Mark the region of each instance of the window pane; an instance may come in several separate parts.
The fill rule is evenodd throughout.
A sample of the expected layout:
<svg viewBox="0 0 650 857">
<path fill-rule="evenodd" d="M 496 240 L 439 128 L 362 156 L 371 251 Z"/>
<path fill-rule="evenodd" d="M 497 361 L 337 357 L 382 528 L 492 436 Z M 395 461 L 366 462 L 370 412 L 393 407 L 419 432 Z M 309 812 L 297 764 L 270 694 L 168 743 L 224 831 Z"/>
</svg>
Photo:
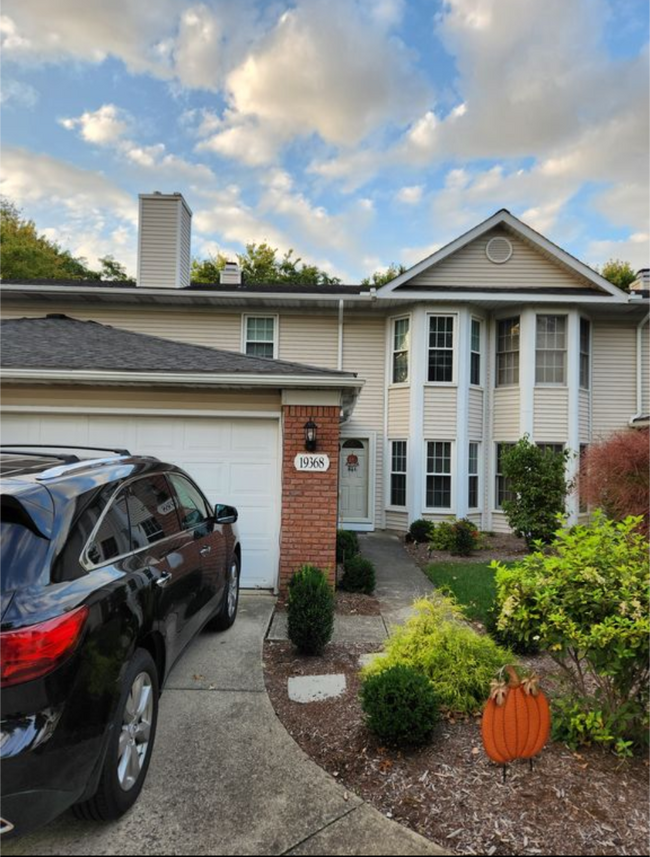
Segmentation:
<svg viewBox="0 0 650 857">
<path fill-rule="evenodd" d="M 406 472 L 406 441 L 394 441 L 392 444 L 392 472 Z"/>
<path fill-rule="evenodd" d="M 468 452 L 468 504 L 470 508 L 478 508 L 478 442 L 470 442 Z"/>
<path fill-rule="evenodd" d="M 496 507 L 500 509 L 504 500 L 514 499 L 514 494 L 511 488 L 510 480 L 502 475 L 502 455 L 505 450 L 515 445 L 511 443 L 502 443 L 497 444 L 496 457 Z"/>
<path fill-rule="evenodd" d="M 408 352 L 406 351 L 394 353 L 393 372 L 393 383 L 404 383 L 408 378 Z"/>
<path fill-rule="evenodd" d="M 470 357 L 471 361 L 470 370 L 470 383 L 473 385 L 480 385 L 481 381 L 480 360 L 480 354 L 478 353 L 472 352 Z"/>
<path fill-rule="evenodd" d="M 391 497 L 390 502 L 392 506 L 398 506 L 402 507 L 406 505 L 406 474 L 392 474 L 391 479 Z"/>
<path fill-rule="evenodd" d="M 407 350 L 409 345 L 408 339 L 409 337 L 409 319 L 400 319 L 395 321 L 394 332 L 394 350 L 397 351 Z"/>
<path fill-rule="evenodd" d="M 496 373 L 496 386 L 515 385 L 519 383 L 519 317 L 500 320 L 497 325 L 497 350 Z"/>
<path fill-rule="evenodd" d="M 446 474 L 451 474 L 451 442 L 428 442 L 427 447 L 427 498 L 426 503 L 428 508 L 451 508 L 451 476 Z"/>
<path fill-rule="evenodd" d="M 475 352 L 480 352 L 481 346 L 481 335 L 480 337 L 481 329 L 481 325 L 478 320 L 472 319 L 471 324 L 471 350 Z"/>
<path fill-rule="evenodd" d="M 169 477 L 176 494 L 180 518 L 183 529 L 188 530 L 205 523 L 212 515 L 212 511 L 208 506 L 202 495 L 195 486 L 183 477 L 177 474 L 170 474 Z"/>
<path fill-rule="evenodd" d="M 431 350 L 429 353 L 429 363 L 428 380 L 432 382 L 450 383 L 453 379 L 453 351 L 449 350 Z"/>
<path fill-rule="evenodd" d="M 427 507 L 432 508 L 451 508 L 451 477 L 447 476 L 427 476 Z"/>
<path fill-rule="evenodd" d="M 114 501 L 107 512 L 93 540 L 89 545 L 86 554 L 90 562 L 94 565 L 99 565 L 113 558 L 129 553 L 131 546 L 129 518 L 129 509 L 127 505 L 125 490 Z"/>
<path fill-rule="evenodd" d="M 470 475 L 469 478 L 468 506 L 473 509 L 478 508 L 478 476 L 474 475 Z"/>
<path fill-rule="evenodd" d="M 273 342 L 274 334 L 274 318 L 247 318 L 247 340 L 251 341 L 266 342 Z"/>
<path fill-rule="evenodd" d="M 180 531 L 176 507 L 167 482 L 163 475 L 138 479 L 129 487 L 127 499 L 131 529 L 131 538 L 134 550 L 143 547 Z"/>
<path fill-rule="evenodd" d="M 590 322 L 586 319 L 580 318 L 580 387 L 584 389 L 589 389 L 590 385 L 590 357 L 591 327 Z"/>
<path fill-rule="evenodd" d="M 274 348 L 273 343 L 252 342 L 248 342 L 246 346 L 246 355 L 273 359 L 274 353 Z"/>
</svg>

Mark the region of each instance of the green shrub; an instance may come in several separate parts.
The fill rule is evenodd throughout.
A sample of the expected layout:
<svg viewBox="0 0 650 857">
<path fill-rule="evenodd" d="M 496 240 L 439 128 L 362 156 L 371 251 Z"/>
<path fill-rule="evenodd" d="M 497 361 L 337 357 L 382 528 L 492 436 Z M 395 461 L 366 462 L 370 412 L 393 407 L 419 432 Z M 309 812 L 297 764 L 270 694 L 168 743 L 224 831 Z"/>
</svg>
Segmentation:
<svg viewBox="0 0 650 857">
<path fill-rule="evenodd" d="M 344 572 L 339 584 L 340 588 L 346 591 L 353 592 L 362 592 L 368 594 L 372 594 L 375 588 L 376 580 L 375 566 L 371 561 L 359 555 L 347 560 L 344 566 Z"/>
<path fill-rule="evenodd" d="M 430 681 L 440 707 L 449 712 L 471 714 L 480 711 L 489 695 L 491 681 L 500 668 L 513 661 L 512 653 L 500 648 L 488 636 L 480 636 L 465 623 L 462 612 L 453 600 L 436 596 L 415 602 L 415 613 L 406 624 L 395 629 L 385 644 L 386 657 L 379 659 L 364 670 L 364 676 L 379 673 L 395 665 L 405 665 L 413 667 Z"/>
<path fill-rule="evenodd" d="M 417 543 L 424 543 L 429 541 L 432 525 L 430 521 L 423 519 L 419 519 L 412 522 L 409 529 L 409 534 L 412 540 Z"/>
<path fill-rule="evenodd" d="M 647 735 L 650 724 L 646 711 L 645 716 L 640 713 L 637 705 L 632 704 L 609 714 L 600 709 L 590 708 L 587 700 L 579 700 L 570 695 L 553 699 L 552 740 L 563 742 L 573 749 L 583 746 L 599 745 L 612 749 L 619 757 L 632 757 L 635 746 L 643 745 L 643 739 L 624 737 L 638 733 L 647 743 Z"/>
<path fill-rule="evenodd" d="M 648 663 L 650 652 L 649 640 L 648 545 L 637 530 L 639 518 L 629 517 L 619 523 L 607 520 L 602 513 L 596 513 L 592 524 L 558 531 L 550 550 L 536 552 L 508 568 L 495 562 L 498 603 L 502 604 L 497 629 L 526 644 L 535 641 L 561 666 L 569 684 L 569 694 L 556 710 L 557 728 L 569 736 L 580 734 L 580 728 L 593 740 L 613 746 L 619 741 L 640 744 L 646 741 Z M 599 716 L 611 738 L 606 739 L 598 726 Z M 591 714 L 590 726 L 580 714 Z"/>
<path fill-rule="evenodd" d="M 336 543 L 336 555 L 337 563 L 343 563 L 348 559 L 358 554 L 359 552 L 358 536 L 355 532 L 346 530 L 337 530 Z"/>
<path fill-rule="evenodd" d="M 452 553 L 462 556 L 470 556 L 473 552 L 479 548 L 480 541 L 478 529 L 475 524 L 468 519 L 464 518 L 457 521 L 452 525 L 454 541 Z"/>
<path fill-rule="evenodd" d="M 536 541 L 550 542 L 557 527 L 557 518 L 565 512 L 565 500 L 568 490 L 565 470 L 569 452 L 557 453 L 550 449 L 543 449 L 531 442 L 526 434 L 513 446 L 503 451 L 501 463 L 502 474 L 506 478 L 511 499 L 503 500 L 502 507 L 509 524 L 517 536 L 525 539 L 530 550 Z"/>
<path fill-rule="evenodd" d="M 447 551 L 452 551 L 455 544 L 454 521 L 442 521 L 436 525 L 432 525 L 432 529 L 430 539 L 431 546 L 434 550 Z"/>
<path fill-rule="evenodd" d="M 384 743 L 401 745 L 407 744 L 416 745 L 424 744 L 431 734 L 439 717 L 436 697 L 431 684 L 424 675 L 411 667 L 397 664 L 382 672 L 367 676 L 363 682 L 361 692 L 362 707 L 366 717 L 366 726 Z"/>
<path fill-rule="evenodd" d="M 497 644 L 506 648 L 519 655 L 534 655 L 539 653 L 539 644 L 537 640 L 533 639 L 523 639 L 518 635 L 505 630 L 501 630 L 498 625 L 499 619 L 501 612 L 501 605 L 497 599 L 495 599 L 487 614 L 485 626 L 487 632 Z"/>
<path fill-rule="evenodd" d="M 288 616 L 288 636 L 300 653 L 311 655 L 320 654 L 331 638 L 333 629 L 334 615 L 334 595 L 324 573 L 313 566 L 306 565 L 293 575 L 289 585 L 287 606 Z"/>
</svg>

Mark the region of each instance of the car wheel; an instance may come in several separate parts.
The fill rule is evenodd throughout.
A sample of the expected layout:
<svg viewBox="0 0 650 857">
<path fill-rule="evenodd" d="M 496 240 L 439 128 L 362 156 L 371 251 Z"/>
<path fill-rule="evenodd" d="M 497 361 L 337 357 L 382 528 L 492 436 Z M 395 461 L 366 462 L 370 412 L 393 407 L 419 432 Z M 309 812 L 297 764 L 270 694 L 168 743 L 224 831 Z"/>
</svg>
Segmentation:
<svg viewBox="0 0 650 857">
<path fill-rule="evenodd" d="M 159 685 L 157 668 L 150 654 L 142 649 L 137 649 L 125 672 L 121 695 L 115 716 L 97 792 L 92 798 L 73 807 L 76 817 L 93 820 L 104 821 L 114 820 L 129 810 L 137 800 L 144 783 L 152 754 L 157 724 L 159 696 Z"/>
<path fill-rule="evenodd" d="M 237 554 L 233 554 L 229 567 L 223 601 L 218 612 L 208 624 L 208 629 L 219 631 L 228 629 L 234 624 L 237 614 L 239 595 L 240 561 Z"/>
</svg>

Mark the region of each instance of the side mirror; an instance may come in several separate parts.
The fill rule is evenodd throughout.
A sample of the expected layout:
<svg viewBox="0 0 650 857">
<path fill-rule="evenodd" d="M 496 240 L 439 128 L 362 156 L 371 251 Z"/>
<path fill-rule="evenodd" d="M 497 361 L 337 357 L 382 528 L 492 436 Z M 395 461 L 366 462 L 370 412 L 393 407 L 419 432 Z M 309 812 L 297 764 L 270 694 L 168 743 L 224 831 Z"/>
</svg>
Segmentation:
<svg viewBox="0 0 650 857">
<path fill-rule="evenodd" d="M 231 506 L 221 504 L 217 504 L 215 508 L 215 520 L 217 524 L 234 524 L 238 519 L 238 512 L 236 508 Z"/>
</svg>

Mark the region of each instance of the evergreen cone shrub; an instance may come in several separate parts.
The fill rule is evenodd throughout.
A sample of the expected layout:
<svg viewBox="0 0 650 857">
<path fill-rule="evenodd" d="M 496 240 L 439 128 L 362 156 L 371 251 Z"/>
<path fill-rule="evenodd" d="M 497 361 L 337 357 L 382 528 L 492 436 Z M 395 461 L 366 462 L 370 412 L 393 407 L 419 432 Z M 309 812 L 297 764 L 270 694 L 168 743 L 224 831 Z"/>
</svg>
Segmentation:
<svg viewBox="0 0 650 857">
<path fill-rule="evenodd" d="M 362 592 L 370 595 L 374 592 L 376 581 L 376 576 L 374 564 L 369 560 L 359 555 L 357 555 L 346 561 L 344 567 L 344 572 L 339 585 L 341 589 L 351 592 Z"/>
<path fill-rule="evenodd" d="M 384 671 L 370 675 L 364 680 L 361 691 L 362 708 L 366 716 L 366 725 L 382 742 L 400 745 L 408 744 L 417 745 L 425 743 L 431 734 L 438 719 L 438 707 L 435 693 L 428 679 L 414 668 L 404 665 L 395 665 Z"/>
<path fill-rule="evenodd" d="M 331 638 L 333 630 L 334 614 L 334 595 L 324 573 L 314 566 L 306 565 L 294 574 L 289 585 L 287 608 L 288 616 L 288 637 L 300 653 L 308 655 L 316 655 L 321 653 Z"/>
<path fill-rule="evenodd" d="M 356 533 L 352 531 L 342 530 L 338 530 L 336 540 L 336 555 L 337 563 L 343 563 L 359 553 L 358 537 Z"/>
</svg>

